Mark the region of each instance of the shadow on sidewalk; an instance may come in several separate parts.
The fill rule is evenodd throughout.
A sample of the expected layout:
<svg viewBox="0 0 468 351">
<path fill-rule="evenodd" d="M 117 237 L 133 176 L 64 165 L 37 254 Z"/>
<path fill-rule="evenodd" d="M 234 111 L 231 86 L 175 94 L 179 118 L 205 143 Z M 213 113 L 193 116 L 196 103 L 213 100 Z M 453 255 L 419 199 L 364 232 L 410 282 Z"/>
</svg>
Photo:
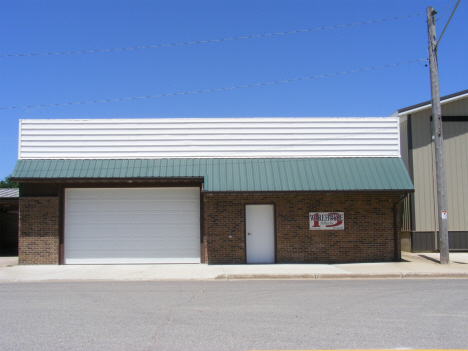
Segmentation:
<svg viewBox="0 0 468 351">
<path fill-rule="evenodd" d="M 440 263 L 440 260 L 435 259 L 425 255 L 418 255 L 418 256 L 434 262 L 436 263 Z"/>
<path fill-rule="evenodd" d="M 440 260 L 435 259 L 427 256 L 425 255 L 418 255 L 418 256 L 434 262 L 436 263 L 440 263 Z M 468 264 L 464 262 L 450 261 L 451 263 L 462 264 Z"/>
</svg>

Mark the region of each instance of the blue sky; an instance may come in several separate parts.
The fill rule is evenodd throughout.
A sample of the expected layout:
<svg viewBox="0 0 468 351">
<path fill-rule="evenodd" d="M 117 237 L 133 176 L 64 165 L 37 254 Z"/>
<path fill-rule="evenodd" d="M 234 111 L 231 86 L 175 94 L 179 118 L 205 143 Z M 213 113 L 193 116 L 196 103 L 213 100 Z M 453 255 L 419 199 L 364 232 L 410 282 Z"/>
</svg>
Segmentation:
<svg viewBox="0 0 468 351">
<path fill-rule="evenodd" d="M 440 34 L 456 1 L 449 0 L 285 1 L 4 1 L 0 2 L 0 55 L 79 51 L 179 43 L 265 34 L 341 25 L 425 13 L 419 16 L 370 24 L 258 38 L 146 49 L 80 54 L 16 57 L 0 57 L 0 107 L 41 105 L 165 94 L 248 85 L 349 71 L 427 58 L 427 44 L 426 7 L 433 6 L 438 12 L 437 33 Z M 341 75 L 273 85 L 214 92 L 126 101 L 65 106 L 0 110 L 0 180 L 11 173 L 17 160 L 18 119 L 99 118 L 247 117 L 326 117 L 387 116 L 398 109 L 430 99 L 429 71 L 422 61 L 398 66 Z M 468 2 L 462 0 L 439 46 L 439 65 L 441 96 L 468 89 L 468 70 L 466 66 L 468 54 L 466 17 L 468 13 Z"/>
</svg>

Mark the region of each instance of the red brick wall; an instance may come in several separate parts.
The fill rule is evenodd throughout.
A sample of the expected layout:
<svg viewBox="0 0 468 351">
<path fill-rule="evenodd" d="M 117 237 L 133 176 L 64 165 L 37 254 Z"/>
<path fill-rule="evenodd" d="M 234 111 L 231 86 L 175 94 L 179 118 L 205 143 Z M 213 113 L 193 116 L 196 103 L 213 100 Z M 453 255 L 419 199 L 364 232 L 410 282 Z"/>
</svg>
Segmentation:
<svg viewBox="0 0 468 351">
<path fill-rule="evenodd" d="M 206 262 L 211 264 L 224 263 L 245 263 L 245 239 L 244 226 L 245 204 L 267 203 L 276 205 L 277 263 L 333 263 L 379 261 L 390 261 L 394 259 L 393 204 L 399 200 L 399 194 L 355 194 L 293 193 L 271 194 L 204 194 L 204 234 Z M 58 197 L 20 197 L 19 264 L 59 264 L 59 204 Z M 309 230 L 309 212 L 329 212 L 344 212 L 345 220 L 345 230 L 333 230 L 313 231 Z"/>
<path fill-rule="evenodd" d="M 399 200 L 399 194 L 386 194 L 370 193 L 366 194 L 284 193 L 263 195 L 241 194 L 204 194 L 205 259 L 207 263 L 215 264 L 224 263 L 245 263 L 245 245 L 244 218 L 245 204 L 264 203 L 272 203 L 276 205 L 277 263 L 334 263 L 380 261 L 390 261 L 394 259 L 393 204 Z M 309 212 L 330 212 L 344 212 L 345 230 L 309 230 Z"/>
<path fill-rule="evenodd" d="M 19 264 L 27 265 L 32 264 L 59 264 L 59 204 L 58 197 L 20 197 L 20 217 L 19 240 Z"/>
</svg>

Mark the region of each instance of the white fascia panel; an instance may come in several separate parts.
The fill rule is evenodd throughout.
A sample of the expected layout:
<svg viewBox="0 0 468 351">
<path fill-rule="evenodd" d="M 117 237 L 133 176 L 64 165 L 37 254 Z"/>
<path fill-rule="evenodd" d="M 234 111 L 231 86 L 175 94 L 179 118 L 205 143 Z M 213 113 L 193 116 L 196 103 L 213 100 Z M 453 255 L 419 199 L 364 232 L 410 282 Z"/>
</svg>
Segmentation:
<svg viewBox="0 0 468 351">
<path fill-rule="evenodd" d="M 398 117 L 387 117 L 371 118 L 226 118 L 116 119 L 84 120 L 20 120 L 19 159 L 98 159 L 115 158 L 119 159 L 158 158 L 227 158 L 286 157 L 399 157 L 399 128 Z"/>
<path fill-rule="evenodd" d="M 20 118 L 19 122 L 18 137 L 18 159 L 21 159 L 21 155 L 22 137 L 22 131 L 23 133 L 22 125 L 22 121 Z"/>
</svg>

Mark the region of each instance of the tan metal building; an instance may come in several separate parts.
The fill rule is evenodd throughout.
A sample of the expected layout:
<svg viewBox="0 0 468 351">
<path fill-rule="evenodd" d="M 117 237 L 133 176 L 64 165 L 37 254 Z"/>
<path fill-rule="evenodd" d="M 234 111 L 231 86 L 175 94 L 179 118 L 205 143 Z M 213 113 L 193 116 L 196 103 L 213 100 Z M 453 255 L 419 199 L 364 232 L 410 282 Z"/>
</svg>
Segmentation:
<svg viewBox="0 0 468 351">
<path fill-rule="evenodd" d="M 397 111 L 391 116 L 398 116 L 400 120 L 401 136 L 401 155 L 415 188 L 415 192 L 404 203 L 402 226 L 402 251 L 434 251 L 438 249 L 437 238 L 438 219 L 437 214 L 437 196 L 435 166 L 435 157 L 431 101 L 422 103 L 404 108 Z M 468 250 L 468 89 L 441 98 L 443 128 L 448 220 L 449 242 L 450 250 Z"/>
</svg>

